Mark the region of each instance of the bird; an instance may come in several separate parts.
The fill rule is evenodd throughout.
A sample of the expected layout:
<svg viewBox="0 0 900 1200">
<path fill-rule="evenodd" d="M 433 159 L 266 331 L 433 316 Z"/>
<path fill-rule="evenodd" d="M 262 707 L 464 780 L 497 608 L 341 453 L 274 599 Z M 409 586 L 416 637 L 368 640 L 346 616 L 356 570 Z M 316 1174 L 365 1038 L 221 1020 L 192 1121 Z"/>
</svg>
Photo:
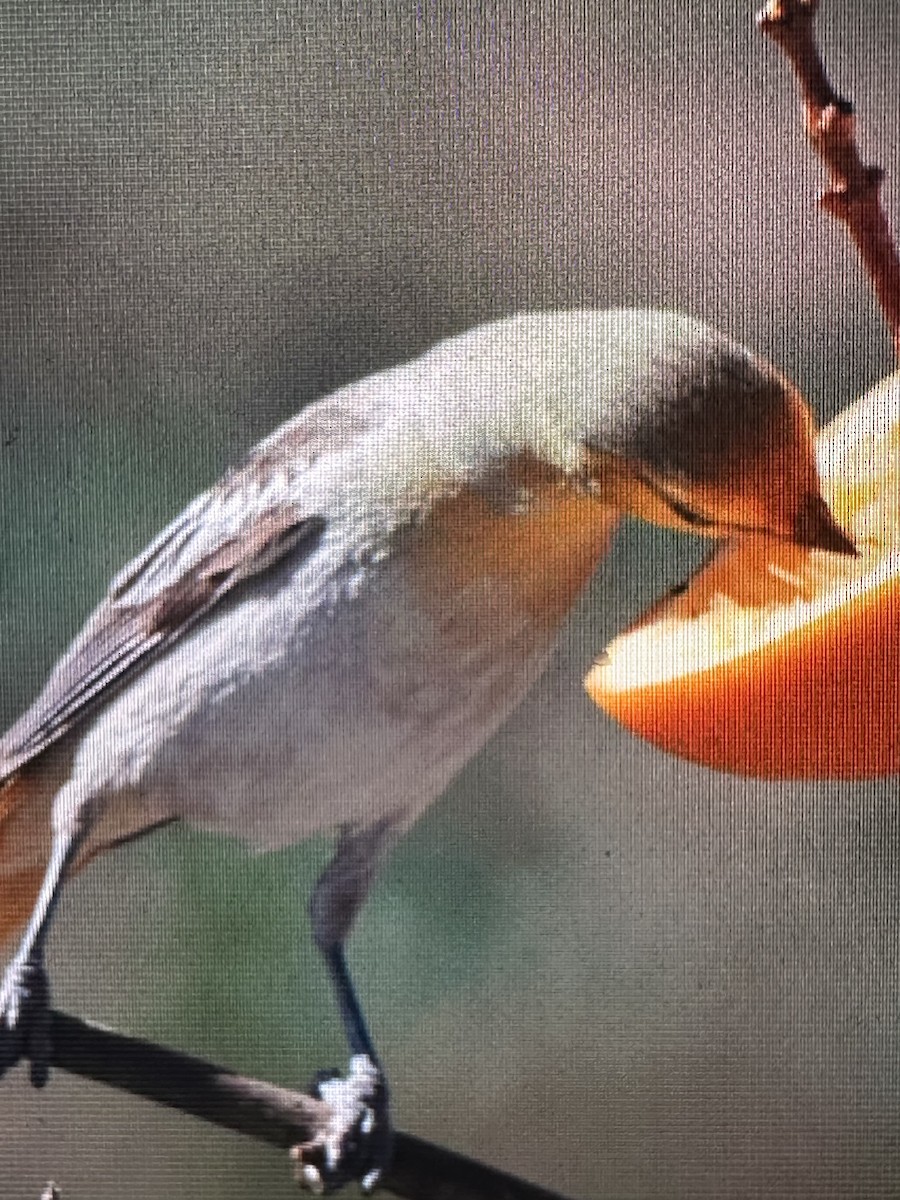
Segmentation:
<svg viewBox="0 0 900 1200">
<path fill-rule="evenodd" d="M 313 1189 L 336 1190 L 351 1178 L 375 1188 L 391 1156 L 387 1081 L 348 970 L 345 946 L 355 918 L 392 846 L 505 721 L 545 670 L 567 614 L 604 558 L 618 524 L 627 515 L 716 538 L 747 532 L 841 554 L 856 553 L 821 497 L 814 452 L 815 423 L 805 398 L 777 369 L 701 321 L 673 310 L 627 309 L 524 312 L 446 338 L 412 360 L 353 382 L 304 407 L 196 499 L 117 575 L 33 703 L 0 740 L 0 943 L 21 934 L 0 986 L 0 1071 L 27 1058 L 32 1082 L 41 1087 L 49 1073 L 49 982 L 43 946 L 66 879 L 97 855 L 178 819 L 270 850 L 331 830 L 336 847 L 308 902 L 315 943 L 328 969 L 351 1053 L 349 1073 L 322 1080 L 319 1094 L 353 1114 L 350 1127 L 337 1127 L 323 1160 L 303 1166 L 303 1178 Z"/>
</svg>

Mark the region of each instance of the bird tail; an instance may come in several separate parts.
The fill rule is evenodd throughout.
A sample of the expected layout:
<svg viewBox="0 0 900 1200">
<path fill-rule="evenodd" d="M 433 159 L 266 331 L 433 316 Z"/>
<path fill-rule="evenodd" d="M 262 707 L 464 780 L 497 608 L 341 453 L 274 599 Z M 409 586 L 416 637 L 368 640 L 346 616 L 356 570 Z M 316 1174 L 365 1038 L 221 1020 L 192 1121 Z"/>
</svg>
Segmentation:
<svg viewBox="0 0 900 1200">
<path fill-rule="evenodd" d="M 54 799 L 71 775 L 74 746 L 64 742 L 44 751 L 3 778 L 2 763 L 0 759 L 0 966 L 4 956 L 2 952 L 28 922 L 38 896 L 52 851 Z M 139 796 L 132 805 L 120 799 L 114 811 L 101 813 L 90 829 L 74 862 L 66 872 L 79 871 L 101 853 L 128 843 L 173 822 L 175 818 L 156 813 L 149 816 Z"/>
<path fill-rule="evenodd" d="M 53 800 L 60 783 L 54 772 L 46 770 L 46 763 L 42 761 L 39 766 L 30 764 L 22 768 L 0 784 L 0 947 L 5 946 L 27 923 L 38 895 L 51 848 Z"/>
</svg>

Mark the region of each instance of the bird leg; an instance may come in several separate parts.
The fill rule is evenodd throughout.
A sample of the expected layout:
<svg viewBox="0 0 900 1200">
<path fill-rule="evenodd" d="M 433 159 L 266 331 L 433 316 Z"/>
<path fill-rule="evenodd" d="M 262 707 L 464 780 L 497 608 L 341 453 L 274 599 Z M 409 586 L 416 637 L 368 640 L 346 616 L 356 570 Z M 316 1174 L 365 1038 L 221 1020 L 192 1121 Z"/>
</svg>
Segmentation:
<svg viewBox="0 0 900 1200">
<path fill-rule="evenodd" d="M 363 830 L 347 828 L 341 834 L 333 858 L 317 882 L 309 904 L 315 941 L 328 969 L 351 1054 L 349 1070 L 344 1078 L 336 1072 L 321 1072 L 315 1086 L 316 1095 L 330 1104 L 335 1114 L 333 1127 L 322 1147 L 296 1147 L 293 1156 L 300 1164 L 298 1178 L 314 1192 L 333 1191 L 352 1180 L 358 1180 L 366 1193 L 374 1189 L 390 1161 L 393 1141 L 386 1079 L 356 995 L 344 953 L 344 943 L 375 878 L 383 857 L 397 836 L 399 821 L 385 820 Z"/>
<path fill-rule="evenodd" d="M 31 917 L 16 953 L 8 965 L 0 989 L 0 1077 L 23 1057 L 29 1058 L 31 1084 L 42 1088 L 48 1080 L 51 1051 L 49 986 L 44 961 L 44 946 L 67 872 L 74 862 L 88 829 L 88 813 L 85 804 L 71 802 L 63 790 L 54 805 L 54 830 L 50 857 Z"/>
</svg>

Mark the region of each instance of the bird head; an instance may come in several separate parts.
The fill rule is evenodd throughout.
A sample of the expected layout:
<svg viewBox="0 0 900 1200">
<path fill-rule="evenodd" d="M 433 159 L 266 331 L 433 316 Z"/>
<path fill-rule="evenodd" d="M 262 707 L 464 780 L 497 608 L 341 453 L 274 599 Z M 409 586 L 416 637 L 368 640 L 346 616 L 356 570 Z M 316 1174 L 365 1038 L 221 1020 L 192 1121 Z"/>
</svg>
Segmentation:
<svg viewBox="0 0 900 1200">
<path fill-rule="evenodd" d="M 698 321 L 673 313 L 623 309 L 607 314 L 606 346 L 615 348 L 610 371 L 602 376 L 601 421 L 584 432 L 589 486 L 601 499 L 622 511 L 658 523 L 717 537 L 748 531 L 849 556 L 857 552 L 850 538 L 840 529 L 821 495 L 814 448 L 815 425 L 808 406 L 796 388 L 770 365 Z"/>
</svg>

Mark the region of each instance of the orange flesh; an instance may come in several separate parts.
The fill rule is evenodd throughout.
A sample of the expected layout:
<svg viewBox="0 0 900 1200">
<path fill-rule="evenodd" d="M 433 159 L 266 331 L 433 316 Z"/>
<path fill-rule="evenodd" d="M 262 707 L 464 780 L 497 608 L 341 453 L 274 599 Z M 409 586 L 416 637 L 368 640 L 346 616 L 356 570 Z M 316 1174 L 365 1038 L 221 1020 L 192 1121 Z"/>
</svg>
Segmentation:
<svg viewBox="0 0 900 1200">
<path fill-rule="evenodd" d="M 790 778 L 858 778 L 900 772 L 900 607 L 900 579 L 895 577 L 844 607 L 831 610 L 818 620 L 722 664 L 663 683 L 621 691 L 590 690 L 599 704 L 631 730 L 668 751 L 717 768 L 756 776 Z"/>
<path fill-rule="evenodd" d="M 588 676 L 587 688 L 596 702 L 629 729 L 670 752 L 713 767 L 749 775 L 785 778 L 861 778 L 900 772 L 900 381 L 896 376 L 844 413 L 821 435 L 819 448 L 824 491 L 839 519 L 861 545 L 861 558 L 855 561 L 749 539 L 727 545 L 678 597 L 664 601 L 609 647 L 609 661 L 599 663 Z"/>
</svg>

